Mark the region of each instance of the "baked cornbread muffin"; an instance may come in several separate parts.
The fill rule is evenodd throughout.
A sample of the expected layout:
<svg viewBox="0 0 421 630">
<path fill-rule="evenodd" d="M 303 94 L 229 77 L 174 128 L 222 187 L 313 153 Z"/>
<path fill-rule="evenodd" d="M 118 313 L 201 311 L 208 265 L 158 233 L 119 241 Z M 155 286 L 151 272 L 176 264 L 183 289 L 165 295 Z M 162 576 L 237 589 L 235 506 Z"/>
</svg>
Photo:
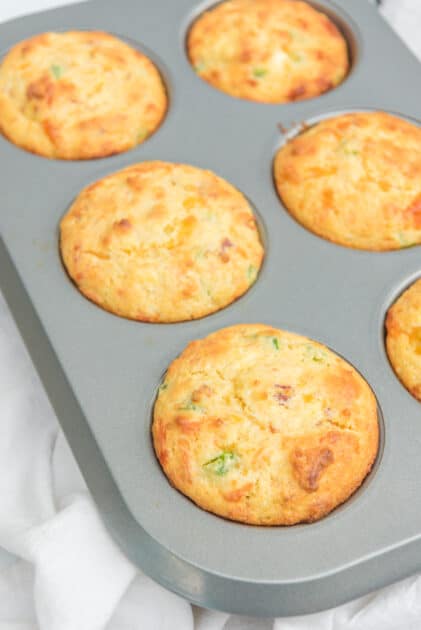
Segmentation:
<svg viewBox="0 0 421 630">
<path fill-rule="evenodd" d="M 0 130 L 11 141 L 24 149 L 50 158 L 69 159 L 85 159 L 102 157 L 128 150 L 141 142 L 154 132 L 163 119 L 167 106 L 166 91 L 158 70 L 146 56 L 110 34 L 90 31 L 70 31 L 62 33 L 45 33 L 21 42 L 14 46 L 5 57 L 0 67 Z"/>
<path fill-rule="evenodd" d="M 386 320 L 386 342 L 387 352 L 391 363 L 399 379 L 414 397 L 421 401 L 421 279 L 419 279 L 408 288 L 389 309 Z"/>
<path fill-rule="evenodd" d="M 69 274 L 84 295 L 112 313 L 137 320 L 155 322 L 173 322 L 198 318 L 223 308 L 247 291 L 256 279 L 264 253 L 253 212 L 244 196 L 226 181 L 211 172 L 190 166 L 156 161 L 140 163 L 108 176 L 83 190 L 61 222 L 61 251 L 63 260 Z"/>
<path fill-rule="evenodd" d="M 421 129 L 401 119 L 383 112 L 346 114 L 323 121 L 297 136 L 280 149 L 274 163 L 274 174 L 277 189 L 282 200 L 289 211 L 300 223 L 319 236 L 344 246 L 368 250 L 394 250 L 421 243 Z"/>
<path fill-rule="evenodd" d="M 349 69 L 349 60 L 347 42 L 334 23 L 324 14 L 316 10 L 307 3 L 295 0 L 228 0 L 205 12 L 194 22 L 188 35 L 187 44 L 189 58 L 199 76 L 216 88 L 236 97 L 268 103 L 283 103 L 307 99 L 321 94 L 333 88 L 343 81 Z"/>
<path fill-rule="evenodd" d="M 368 385 L 355 369 L 327 348 L 307 338 L 260 324 L 235 326 L 220 330 L 203 339 L 192 342 L 170 366 L 155 401 L 152 431 L 156 454 L 167 477 L 173 485 L 204 509 L 229 519 L 257 525 L 289 525 L 321 518 L 347 499 L 360 485 L 371 468 L 378 449 L 378 424 L 376 400 Z"/>
</svg>

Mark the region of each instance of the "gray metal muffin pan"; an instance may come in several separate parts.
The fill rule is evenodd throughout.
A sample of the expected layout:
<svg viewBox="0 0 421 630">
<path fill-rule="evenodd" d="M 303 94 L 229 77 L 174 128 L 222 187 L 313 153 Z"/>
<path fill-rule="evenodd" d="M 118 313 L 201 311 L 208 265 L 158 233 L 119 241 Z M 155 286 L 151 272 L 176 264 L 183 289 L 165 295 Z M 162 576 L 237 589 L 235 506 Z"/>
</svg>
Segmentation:
<svg viewBox="0 0 421 630">
<path fill-rule="evenodd" d="M 387 307 L 421 271 L 420 247 L 386 254 L 351 250 L 324 241 L 297 224 L 282 207 L 272 183 L 272 158 L 281 138 L 277 123 L 287 126 L 348 109 L 379 108 L 417 119 L 421 100 L 421 67 L 366 0 L 319 0 L 317 6 L 336 16 L 349 35 L 354 56 L 354 69 L 341 87 L 319 98 L 290 105 L 266 105 L 234 99 L 210 87 L 193 73 L 186 57 L 184 43 L 188 25 L 207 5 L 190 0 L 119 0 L 96 0 L 18 19 L 0 26 L 0 38 L 3 51 L 22 39 L 46 30 L 103 29 L 141 44 L 159 66 L 168 85 L 170 105 L 166 119 L 156 134 L 132 151 L 105 159 L 80 162 L 53 161 L 29 154 L 0 137 L 2 205 L 0 216 L 0 283 L 107 527 L 129 558 L 162 585 L 203 606 L 257 616 L 297 615 L 331 607 L 421 570 L 421 406 L 398 382 L 384 354 L 383 323 Z M 346 504 L 318 523 L 285 528 L 262 528 L 233 523 L 202 511 L 170 486 L 155 459 L 150 436 L 151 411 L 158 384 L 168 364 L 190 341 L 222 327 L 243 322 L 263 322 L 313 337 L 347 358 L 364 376 L 376 394 L 384 421 L 382 448 L 375 469 L 361 489 Z M 195 322 L 164 325 L 137 323 L 109 314 L 84 298 L 70 282 L 62 266 L 57 245 L 59 220 L 77 193 L 90 182 L 130 164 L 151 159 L 184 162 L 213 170 L 243 191 L 258 210 L 266 239 L 266 260 L 256 285 L 243 297 L 221 312 Z"/>
</svg>

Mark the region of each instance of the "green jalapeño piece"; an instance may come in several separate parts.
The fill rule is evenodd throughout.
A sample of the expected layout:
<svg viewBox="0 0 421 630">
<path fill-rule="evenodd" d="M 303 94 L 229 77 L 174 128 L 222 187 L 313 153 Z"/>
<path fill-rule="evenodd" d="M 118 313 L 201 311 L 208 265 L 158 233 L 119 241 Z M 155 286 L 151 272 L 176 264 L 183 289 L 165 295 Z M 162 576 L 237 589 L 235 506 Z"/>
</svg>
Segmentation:
<svg viewBox="0 0 421 630">
<path fill-rule="evenodd" d="M 233 452 L 229 451 L 225 451 L 203 464 L 204 468 L 215 475 L 222 476 L 226 474 L 237 464 L 239 460 L 239 456 Z"/>
</svg>

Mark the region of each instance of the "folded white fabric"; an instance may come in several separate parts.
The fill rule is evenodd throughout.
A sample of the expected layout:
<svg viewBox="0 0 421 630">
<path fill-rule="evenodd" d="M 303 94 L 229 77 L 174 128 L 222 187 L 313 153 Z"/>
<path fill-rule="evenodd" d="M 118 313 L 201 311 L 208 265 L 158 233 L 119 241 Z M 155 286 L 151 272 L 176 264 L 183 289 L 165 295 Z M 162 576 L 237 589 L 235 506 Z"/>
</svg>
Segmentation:
<svg viewBox="0 0 421 630">
<path fill-rule="evenodd" d="M 189 630 L 194 627 L 191 606 L 138 573 L 111 540 L 100 519 L 57 423 L 56 419 L 13 323 L 4 301 L 0 295 L 0 545 L 26 561 L 8 567 L 0 576 L 0 629 L 40 628 L 44 630 L 102 630 L 110 622 L 109 629 L 122 630 L 137 628 L 171 630 L 177 628 Z M 124 593 L 124 605 L 117 606 Z M 28 562 L 34 567 L 30 572 Z"/>
<path fill-rule="evenodd" d="M 421 59 L 421 40 L 420 36 L 421 26 L 421 0 L 382 0 L 381 11 L 384 16 L 415 54 Z"/>
<path fill-rule="evenodd" d="M 252 620 L 209 611 L 194 610 L 182 599 L 168 592 L 137 571 L 114 544 L 105 529 L 85 485 L 2 297 L 0 296 L 0 545 L 20 558 L 0 571 L 0 630 L 194 630 L 269 630 L 364 630 L 418 630 L 421 626 L 421 576 L 416 576 L 376 593 L 335 609 L 314 615 L 272 621 Z M 382 9 L 421 58 L 421 0 L 387 0 Z M 65 3 L 69 0 L 0 0 L 0 21 L 15 15 Z"/>
</svg>

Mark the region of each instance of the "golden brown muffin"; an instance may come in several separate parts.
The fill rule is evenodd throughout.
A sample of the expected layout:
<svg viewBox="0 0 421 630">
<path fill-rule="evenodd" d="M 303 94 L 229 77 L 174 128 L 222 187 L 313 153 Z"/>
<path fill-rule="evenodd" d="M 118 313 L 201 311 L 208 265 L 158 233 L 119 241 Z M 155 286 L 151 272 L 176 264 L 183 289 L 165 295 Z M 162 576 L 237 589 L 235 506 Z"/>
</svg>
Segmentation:
<svg viewBox="0 0 421 630">
<path fill-rule="evenodd" d="M 170 366 L 157 396 L 152 429 L 156 454 L 165 473 L 172 484 L 204 509 L 229 519 L 257 525 L 287 525 L 320 519 L 348 498 L 360 485 L 371 468 L 378 449 L 378 425 L 376 400 L 368 385 L 355 369 L 327 348 L 307 338 L 260 324 L 235 326 L 217 331 L 204 339 L 193 341 Z"/>
<path fill-rule="evenodd" d="M 154 322 L 173 322 L 198 318 L 223 308 L 247 291 L 256 278 L 264 253 L 253 213 L 245 197 L 235 188 L 212 172 L 186 165 L 161 162 L 144 162 L 110 175 L 83 190 L 61 222 L 61 254 L 69 274 L 83 294 L 110 312 L 132 319 Z"/>
<path fill-rule="evenodd" d="M 21 42 L 11 49 L 0 66 L 0 131 L 15 144 L 27 150 L 50 158 L 69 159 L 85 159 L 102 157 L 128 150 L 145 140 L 161 123 L 167 108 L 166 91 L 158 70 L 147 57 L 110 34 L 90 31 L 70 31 L 63 33 L 45 33 Z"/>
<path fill-rule="evenodd" d="M 386 342 L 387 352 L 391 363 L 399 379 L 414 397 L 421 401 L 421 278 L 410 286 L 389 309 L 386 320 Z"/>
<path fill-rule="evenodd" d="M 188 35 L 187 44 L 189 58 L 199 76 L 216 88 L 236 97 L 268 103 L 283 103 L 307 99 L 321 94 L 338 85 L 346 76 L 349 66 L 348 50 L 345 38 L 330 19 L 304 2 L 293 0 L 228 0 L 205 12 L 194 22 Z"/>
<path fill-rule="evenodd" d="M 383 112 L 346 114 L 323 121 L 293 139 L 280 149 L 274 162 L 274 173 L 277 190 L 287 209 L 302 225 L 323 238 L 348 247 L 370 250 L 392 250 L 407 247 L 421 243 L 421 129 L 401 119 Z"/>
</svg>

